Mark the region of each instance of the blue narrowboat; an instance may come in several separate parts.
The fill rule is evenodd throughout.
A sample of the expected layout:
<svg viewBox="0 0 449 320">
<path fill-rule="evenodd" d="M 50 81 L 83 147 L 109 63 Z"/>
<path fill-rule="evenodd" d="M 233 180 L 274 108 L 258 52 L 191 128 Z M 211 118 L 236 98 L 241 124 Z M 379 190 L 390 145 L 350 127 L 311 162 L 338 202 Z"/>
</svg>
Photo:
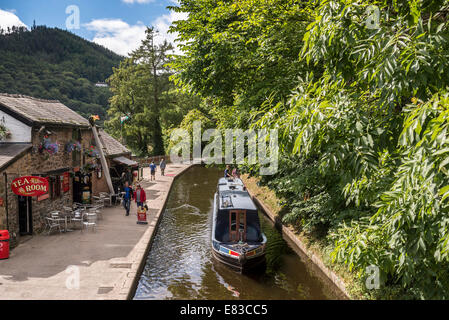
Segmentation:
<svg viewBox="0 0 449 320">
<path fill-rule="evenodd" d="M 222 263 L 240 272 L 243 272 L 265 264 L 265 248 L 267 239 L 261 230 L 258 211 L 243 183 L 240 179 L 220 178 L 218 184 L 214 200 L 214 206 L 212 224 L 212 251 L 215 258 Z"/>
</svg>

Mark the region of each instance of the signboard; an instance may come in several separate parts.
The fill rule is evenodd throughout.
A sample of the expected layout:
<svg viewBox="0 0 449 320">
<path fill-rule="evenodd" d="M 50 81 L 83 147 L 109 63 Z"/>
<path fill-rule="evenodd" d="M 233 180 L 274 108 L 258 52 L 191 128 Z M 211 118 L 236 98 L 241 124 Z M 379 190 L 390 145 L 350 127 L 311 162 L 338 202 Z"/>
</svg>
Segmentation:
<svg viewBox="0 0 449 320">
<path fill-rule="evenodd" d="M 30 176 L 24 176 L 26 177 L 21 177 L 14 180 L 11 184 L 12 192 L 17 195 L 30 197 L 39 196 L 46 194 L 49 190 L 49 184 L 46 178 Z"/>
<path fill-rule="evenodd" d="M 83 191 L 82 196 L 82 202 L 85 204 L 89 204 L 91 201 L 91 195 L 90 191 Z"/>
<path fill-rule="evenodd" d="M 69 180 L 70 182 L 69 178 L 70 176 L 69 172 L 65 172 L 63 175 L 62 184 L 62 189 L 64 193 L 69 191 L 70 185 Z"/>
<path fill-rule="evenodd" d="M 47 193 L 43 195 L 37 197 L 37 201 L 41 201 L 49 198 L 50 194 L 49 196 L 49 193 Z"/>
</svg>

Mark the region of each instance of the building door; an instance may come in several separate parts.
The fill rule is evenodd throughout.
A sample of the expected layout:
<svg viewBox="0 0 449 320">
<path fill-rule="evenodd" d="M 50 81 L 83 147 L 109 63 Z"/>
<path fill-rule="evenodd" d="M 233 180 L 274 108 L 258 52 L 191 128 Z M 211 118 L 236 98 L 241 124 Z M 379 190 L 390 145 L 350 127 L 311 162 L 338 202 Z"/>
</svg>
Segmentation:
<svg viewBox="0 0 449 320">
<path fill-rule="evenodd" d="M 81 183 L 82 178 L 80 173 L 78 172 L 76 172 L 73 181 L 73 202 L 80 203 L 82 202 L 82 185 L 81 187 L 82 181 Z"/>
<path fill-rule="evenodd" d="M 32 216 L 32 197 L 30 197 L 18 196 L 19 219 L 19 231 L 21 235 L 32 235 L 33 233 Z"/>
<path fill-rule="evenodd" d="M 73 201 L 79 203 L 91 203 L 92 191 L 92 175 L 91 173 L 87 174 L 83 174 L 79 172 L 77 172 L 74 177 L 73 182 Z"/>
<path fill-rule="evenodd" d="M 230 226 L 229 231 L 230 229 L 229 235 L 231 243 L 232 242 L 242 241 L 246 241 L 246 211 L 244 210 L 231 210 L 230 213 Z"/>
</svg>

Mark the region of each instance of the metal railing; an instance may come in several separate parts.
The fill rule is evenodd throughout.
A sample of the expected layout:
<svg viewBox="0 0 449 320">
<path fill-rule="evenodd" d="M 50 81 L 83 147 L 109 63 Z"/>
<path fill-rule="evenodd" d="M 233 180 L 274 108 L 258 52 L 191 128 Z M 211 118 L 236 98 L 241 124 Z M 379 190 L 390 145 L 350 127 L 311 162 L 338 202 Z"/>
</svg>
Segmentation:
<svg viewBox="0 0 449 320">
<path fill-rule="evenodd" d="M 134 157 L 131 159 L 139 163 L 140 166 L 144 165 L 148 165 L 152 162 L 156 163 L 154 164 L 159 164 L 162 159 L 164 159 L 166 163 L 171 163 L 169 155 L 162 155 L 158 156 L 154 156 L 143 158 L 138 157 Z"/>
</svg>

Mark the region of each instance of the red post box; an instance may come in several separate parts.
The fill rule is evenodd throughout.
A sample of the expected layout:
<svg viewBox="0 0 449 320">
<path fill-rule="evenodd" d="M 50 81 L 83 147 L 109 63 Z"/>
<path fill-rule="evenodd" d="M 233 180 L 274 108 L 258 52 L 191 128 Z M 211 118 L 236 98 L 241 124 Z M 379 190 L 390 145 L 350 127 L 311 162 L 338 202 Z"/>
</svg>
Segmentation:
<svg viewBox="0 0 449 320">
<path fill-rule="evenodd" d="M 10 238 L 9 231 L 7 230 L 0 230 L 0 260 L 9 258 L 9 244 Z"/>
</svg>

